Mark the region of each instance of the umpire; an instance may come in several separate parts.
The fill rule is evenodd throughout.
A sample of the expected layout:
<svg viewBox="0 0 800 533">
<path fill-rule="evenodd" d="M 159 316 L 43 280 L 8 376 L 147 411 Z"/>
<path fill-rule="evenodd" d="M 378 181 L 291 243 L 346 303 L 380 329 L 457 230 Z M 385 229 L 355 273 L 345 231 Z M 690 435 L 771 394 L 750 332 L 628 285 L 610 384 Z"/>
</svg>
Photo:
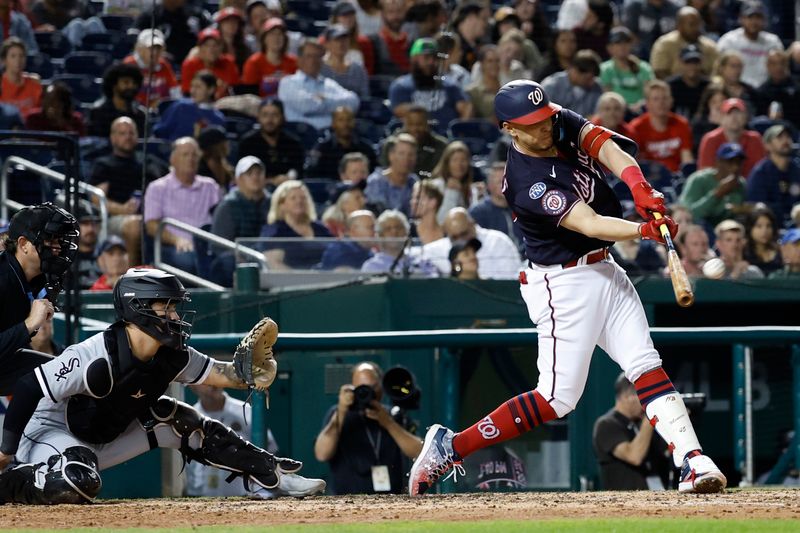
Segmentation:
<svg viewBox="0 0 800 533">
<path fill-rule="evenodd" d="M 0 364 L 0 395 L 11 394 L 14 385 L 18 379 L 43 362 L 38 358 L 29 354 L 16 354 L 17 350 L 30 347 L 30 340 L 42 325 L 54 315 L 54 302 L 60 291 L 64 275 L 74 260 L 77 251 L 78 227 L 76 220 L 71 214 L 51 203 L 26 207 L 14 215 L 10 222 L 8 233 L 4 240 L 5 251 L 0 252 Z"/>
</svg>

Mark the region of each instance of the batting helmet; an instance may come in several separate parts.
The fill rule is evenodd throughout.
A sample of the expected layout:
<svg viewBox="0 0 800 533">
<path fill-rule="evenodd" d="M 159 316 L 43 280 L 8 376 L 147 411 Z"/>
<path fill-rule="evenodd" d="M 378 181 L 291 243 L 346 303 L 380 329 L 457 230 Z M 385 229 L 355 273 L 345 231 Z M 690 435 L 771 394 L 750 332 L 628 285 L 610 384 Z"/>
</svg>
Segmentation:
<svg viewBox="0 0 800 533">
<path fill-rule="evenodd" d="M 25 207 L 13 216 L 10 222 L 8 236 L 10 240 L 16 242 L 19 237 L 25 237 L 34 245 L 39 255 L 42 273 L 58 277 L 62 277 L 72 264 L 77 256 L 79 231 L 77 222 L 74 216 L 65 210 L 52 203 L 48 202 L 38 205 Z M 58 249 L 52 247 L 57 242 Z"/>
<path fill-rule="evenodd" d="M 114 288 L 113 298 L 117 319 L 134 324 L 146 333 L 163 344 L 175 349 L 184 349 L 191 334 L 192 325 L 191 320 L 196 312 L 183 310 L 183 304 L 190 301 L 189 294 L 179 280 L 173 275 L 158 269 L 140 269 L 132 268 L 120 277 Z M 151 307 L 155 301 L 163 302 L 167 305 L 175 304 L 179 319 L 173 319 L 166 315 L 160 315 Z"/>
<path fill-rule="evenodd" d="M 506 121 L 524 125 L 534 124 L 552 116 L 561 110 L 561 106 L 550 102 L 549 97 L 539 83 L 528 80 L 514 80 L 503 85 L 495 96 L 494 102 L 495 114 L 500 124 Z"/>
</svg>

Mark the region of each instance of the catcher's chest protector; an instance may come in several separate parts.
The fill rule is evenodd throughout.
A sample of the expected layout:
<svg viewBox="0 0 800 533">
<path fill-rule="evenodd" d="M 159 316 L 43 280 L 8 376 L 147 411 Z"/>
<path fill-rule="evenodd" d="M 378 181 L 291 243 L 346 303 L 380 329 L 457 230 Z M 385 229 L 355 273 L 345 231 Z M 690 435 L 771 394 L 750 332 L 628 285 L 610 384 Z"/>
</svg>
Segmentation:
<svg viewBox="0 0 800 533">
<path fill-rule="evenodd" d="M 101 398 L 97 398 L 87 395 L 77 395 L 69 398 L 66 413 L 68 427 L 73 434 L 86 442 L 98 444 L 111 442 L 122 433 L 135 418 L 150 417 L 149 410 L 165 392 L 170 384 L 189 362 L 189 352 L 173 350 L 162 346 L 151 361 L 144 363 L 138 360 L 132 355 L 124 328 L 121 322 L 111 326 L 104 334 L 105 343 L 111 365 L 112 379 L 111 392 Z"/>
</svg>

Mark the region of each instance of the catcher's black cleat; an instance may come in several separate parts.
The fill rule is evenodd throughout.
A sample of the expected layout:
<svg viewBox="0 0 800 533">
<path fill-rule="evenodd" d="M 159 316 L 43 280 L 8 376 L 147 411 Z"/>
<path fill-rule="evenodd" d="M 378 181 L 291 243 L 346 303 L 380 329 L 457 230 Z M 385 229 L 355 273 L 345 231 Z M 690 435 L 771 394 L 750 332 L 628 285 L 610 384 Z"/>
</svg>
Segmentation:
<svg viewBox="0 0 800 533">
<path fill-rule="evenodd" d="M 303 463 L 290 458 L 275 457 L 275 461 L 277 462 L 277 469 L 280 473 L 284 473 L 289 474 L 298 472 L 303 467 Z"/>
</svg>

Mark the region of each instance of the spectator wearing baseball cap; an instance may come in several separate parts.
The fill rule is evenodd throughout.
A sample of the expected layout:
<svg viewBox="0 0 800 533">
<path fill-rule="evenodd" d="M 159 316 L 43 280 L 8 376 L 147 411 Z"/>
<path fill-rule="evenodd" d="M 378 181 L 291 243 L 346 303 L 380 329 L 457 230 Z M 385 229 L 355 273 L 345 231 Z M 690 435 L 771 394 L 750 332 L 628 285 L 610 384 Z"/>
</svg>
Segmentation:
<svg viewBox="0 0 800 533">
<path fill-rule="evenodd" d="M 769 279 L 800 279 L 800 229 L 796 228 L 790 228 L 779 240 L 779 244 L 781 248 L 781 255 L 783 259 L 783 268 L 774 272 L 769 275 Z"/>
<path fill-rule="evenodd" d="M 402 119 L 412 104 L 420 104 L 430 110 L 430 118 L 437 121 L 436 130 L 441 133 L 445 132 L 448 124 L 454 119 L 471 117 L 472 106 L 464 90 L 447 79 L 437 80 L 438 64 L 437 54 L 438 48 L 436 41 L 429 38 L 422 38 L 415 41 L 410 50 L 411 72 L 394 80 L 389 87 L 390 104 L 395 116 Z"/>
<path fill-rule="evenodd" d="M 242 84 L 257 87 L 260 97 L 271 97 L 277 94 L 279 83 L 282 78 L 295 73 L 297 69 L 297 58 L 287 52 L 289 42 L 285 23 L 280 18 L 274 17 L 265 21 L 260 36 L 261 51 L 251 55 L 245 63 L 242 78 Z"/>
<path fill-rule="evenodd" d="M 141 72 L 143 78 L 143 82 L 136 99 L 141 104 L 147 106 L 149 96 L 149 105 L 151 109 L 156 109 L 161 100 L 180 97 L 180 89 L 174 72 L 169 62 L 163 57 L 165 48 L 165 38 L 161 30 L 157 29 L 152 30 L 148 28 L 139 32 L 133 53 L 126 57 L 122 62 L 137 66 Z M 154 65 L 151 73 L 150 65 Z"/>
<path fill-rule="evenodd" d="M 350 30 L 349 46 L 346 59 L 352 62 L 358 62 L 364 65 L 367 72 L 371 77 L 375 72 L 375 52 L 372 40 L 367 36 L 359 26 L 354 5 L 346 0 L 340 0 L 331 10 L 329 21 L 329 25 L 339 24 L 344 26 Z M 321 38 L 321 42 L 325 42 L 324 34 Z"/>
<path fill-rule="evenodd" d="M 733 218 L 739 213 L 745 199 L 746 181 L 742 176 L 741 171 L 745 155 L 740 144 L 734 143 L 724 143 L 718 149 L 716 155 L 716 162 L 714 167 L 698 170 L 689 176 L 682 191 L 679 202 L 691 211 L 695 223 L 706 222 L 710 228 L 725 219 Z"/>
<path fill-rule="evenodd" d="M 207 13 L 202 7 L 202 3 L 191 2 L 186 0 L 169 0 L 162 2 L 154 2 L 151 7 L 143 10 L 134 22 L 134 27 L 143 31 L 153 26 L 169 35 L 164 41 L 166 52 L 172 62 L 179 63 L 185 59 L 195 45 L 200 30 L 211 25 L 212 21 Z"/>
<path fill-rule="evenodd" d="M 746 261 L 743 257 L 746 236 L 744 226 L 736 220 L 726 219 L 717 224 L 714 228 L 714 234 L 716 238 L 714 246 L 718 252 L 719 258 L 725 263 L 725 269 L 722 279 L 732 280 L 763 279 L 764 275 L 760 269 Z"/>
<path fill-rule="evenodd" d="M 622 25 L 612 29 L 609 34 L 607 48 L 610 58 L 600 64 L 600 81 L 606 91 L 613 91 L 623 96 L 628 106 L 640 108 L 644 98 L 644 84 L 655 77 L 649 63 L 640 59 L 631 53 L 635 38 L 631 31 Z"/>
<path fill-rule="evenodd" d="M 685 47 L 681 50 L 679 72 L 666 80 L 670 86 L 673 97 L 673 111 L 690 121 L 695 114 L 704 91 L 710 80 L 702 73 L 702 56 L 698 47 L 693 44 Z"/>
<path fill-rule="evenodd" d="M 351 30 L 343 25 L 335 24 L 327 28 L 324 34 L 324 42 L 327 53 L 324 58 L 321 72 L 323 76 L 329 77 L 345 88 L 355 93 L 362 99 L 370 97 L 368 75 L 362 63 L 355 61 L 348 60 L 347 56 L 350 48 L 350 38 Z"/>
<path fill-rule="evenodd" d="M 131 267 L 127 250 L 126 244 L 120 237 L 112 235 L 101 244 L 98 251 L 97 264 L 102 274 L 89 289 L 91 291 L 111 291 L 119 278 Z"/>
<path fill-rule="evenodd" d="M 756 163 L 765 156 L 765 151 L 761 136 L 758 132 L 745 129 L 748 121 L 748 110 L 744 101 L 739 98 L 730 98 L 721 103 L 720 110 L 722 114 L 720 126 L 705 134 L 701 140 L 698 152 L 698 169 L 714 166 L 717 152 L 723 143 L 739 143 L 745 155 L 742 170 L 743 175 L 748 176 Z"/>
<path fill-rule="evenodd" d="M 791 131 L 785 124 L 776 124 L 764 131 L 763 142 L 767 152 L 767 156 L 756 164 L 748 177 L 747 202 L 761 202 L 767 204 L 773 211 L 778 221 L 778 226 L 785 227 L 790 224 L 790 215 L 793 205 L 800 203 L 800 165 L 794 157 L 795 153 Z"/>
<path fill-rule="evenodd" d="M 245 19 L 244 15 L 240 9 L 231 6 L 220 10 L 214 15 L 214 19 L 216 26 L 220 33 L 223 53 L 231 56 L 234 60 L 238 69 L 241 73 L 245 62 L 253 52 L 247 42 L 245 30 Z"/>
<path fill-rule="evenodd" d="M 741 76 L 743 82 L 753 87 L 760 87 L 767 79 L 766 57 L 771 50 L 784 50 L 783 44 L 778 36 L 764 30 L 766 23 L 766 12 L 763 4 L 759 1 L 747 0 L 741 4 L 739 20 L 740 26 L 722 35 L 717 43 L 717 47 L 720 52 L 735 51 L 741 56 L 744 66 Z"/>
<path fill-rule="evenodd" d="M 223 41 L 219 30 L 211 27 L 201 31 L 198 36 L 196 52 L 185 59 L 182 65 L 182 92 L 187 95 L 190 91 L 190 85 L 196 73 L 202 70 L 209 70 L 217 77 L 217 86 L 215 95 L 217 99 L 231 94 L 232 88 L 240 83 L 239 70 L 232 55 L 223 53 Z"/>
<path fill-rule="evenodd" d="M 258 237 L 269 212 L 270 196 L 266 189 L 265 164 L 255 156 L 245 156 L 238 161 L 234 169 L 235 185 L 224 197 L 214 210 L 211 232 L 232 242 L 240 238 L 249 238 Z M 212 269 L 219 273 L 216 280 L 230 287 L 235 261 L 233 254 L 229 250 L 216 249 L 218 269 Z"/>
</svg>

